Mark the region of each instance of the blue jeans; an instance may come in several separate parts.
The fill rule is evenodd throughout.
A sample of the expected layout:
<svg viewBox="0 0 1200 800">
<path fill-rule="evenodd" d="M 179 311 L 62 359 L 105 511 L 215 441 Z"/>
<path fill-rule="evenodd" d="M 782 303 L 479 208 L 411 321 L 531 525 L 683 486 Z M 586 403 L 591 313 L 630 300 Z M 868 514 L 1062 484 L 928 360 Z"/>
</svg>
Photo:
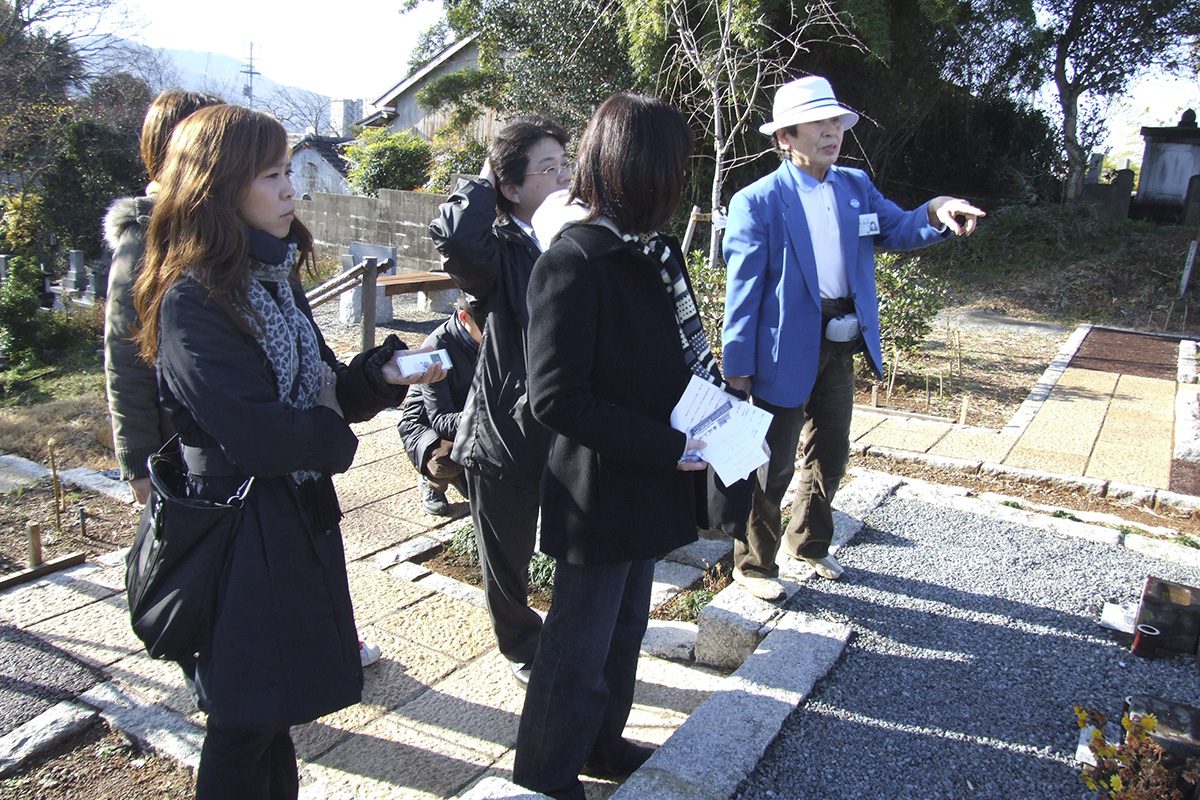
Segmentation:
<svg viewBox="0 0 1200 800">
<path fill-rule="evenodd" d="M 626 750 L 622 735 L 633 700 L 640 643 L 647 628 L 649 604 L 655 561 L 651 559 L 598 565 L 572 565 L 559 561 L 556 566 L 553 602 L 543 627 L 519 725 L 513 778 L 520 786 L 563 797 L 582 790 L 577 777 L 586 761 L 613 762 Z"/>
</svg>

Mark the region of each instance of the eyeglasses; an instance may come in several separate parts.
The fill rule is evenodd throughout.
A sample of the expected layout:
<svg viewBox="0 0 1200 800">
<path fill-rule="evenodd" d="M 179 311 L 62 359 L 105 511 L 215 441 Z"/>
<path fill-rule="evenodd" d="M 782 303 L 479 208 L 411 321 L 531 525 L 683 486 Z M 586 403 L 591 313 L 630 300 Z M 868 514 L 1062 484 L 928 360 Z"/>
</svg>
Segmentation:
<svg viewBox="0 0 1200 800">
<path fill-rule="evenodd" d="M 573 173 L 576 167 L 576 162 L 570 161 L 563 164 L 549 167 L 540 171 L 525 173 L 525 177 L 537 176 L 538 175 L 550 177 L 557 179 L 561 177 L 565 174 L 569 175 Z"/>
</svg>

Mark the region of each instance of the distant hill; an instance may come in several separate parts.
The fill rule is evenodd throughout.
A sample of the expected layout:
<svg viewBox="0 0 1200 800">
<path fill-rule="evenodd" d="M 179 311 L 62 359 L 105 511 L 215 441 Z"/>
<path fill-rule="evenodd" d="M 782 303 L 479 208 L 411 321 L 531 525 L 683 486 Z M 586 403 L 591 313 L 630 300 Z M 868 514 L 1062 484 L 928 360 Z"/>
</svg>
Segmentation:
<svg viewBox="0 0 1200 800">
<path fill-rule="evenodd" d="M 128 40 L 118 40 L 134 57 L 127 63 L 146 62 L 136 72 L 148 80 L 155 88 L 171 86 L 214 94 L 234 103 L 248 104 L 248 76 L 242 73 L 246 62 L 229 56 L 186 50 L 148 47 Z M 274 113 L 290 132 L 300 133 L 317 126 L 323 133 L 329 124 L 329 97 L 299 87 L 278 83 L 266 75 L 256 74 L 253 81 L 253 107 Z"/>
</svg>

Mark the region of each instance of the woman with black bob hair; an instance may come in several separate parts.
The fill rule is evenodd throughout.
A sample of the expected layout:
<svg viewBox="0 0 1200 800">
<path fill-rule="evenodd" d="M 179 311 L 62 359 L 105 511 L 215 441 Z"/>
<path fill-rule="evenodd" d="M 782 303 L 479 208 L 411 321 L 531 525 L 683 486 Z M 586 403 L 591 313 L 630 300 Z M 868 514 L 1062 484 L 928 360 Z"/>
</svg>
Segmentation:
<svg viewBox="0 0 1200 800">
<path fill-rule="evenodd" d="M 295 217 L 286 132 L 274 118 L 236 105 L 202 108 L 180 123 L 172 135 L 148 232 L 146 262 L 135 286 L 141 354 L 155 365 L 162 404 L 181 439 L 189 495 L 215 500 L 230 498 L 247 476 L 254 476 L 219 584 L 218 603 L 209 645 L 199 652 L 195 676 L 199 705 L 208 715 L 196 783 L 197 799 L 289 800 L 298 796 L 297 764 L 289 728 L 359 702 L 363 680 L 339 523 L 341 514 L 330 475 L 350 468 L 358 442 L 349 425 L 402 401 L 406 384 L 444 378 L 440 365 L 414 377 L 403 378 L 393 357 L 402 344 L 391 335 L 382 347 L 359 354 L 348 366 L 338 362 L 315 325 L 298 278 L 300 264 L 311 259 L 312 236 Z"/>
<path fill-rule="evenodd" d="M 587 207 L 585 219 L 564 229 L 535 264 L 527 298 L 532 314 L 529 329 L 529 389 L 533 414 L 554 433 L 542 491 L 541 550 L 556 559 L 553 602 L 543 628 L 519 727 L 514 781 L 556 798 L 584 798 L 578 775 L 626 776 L 639 767 L 654 750 L 621 737 L 633 700 L 639 646 L 647 625 L 655 559 L 696 539 L 697 525 L 705 524 L 702 444 L 669 426 L 670 414 L 693 374 L 719 384 L 720 379 L 701 326 L 677 241 L 658 232 L 678 205 L 693 144 L 690 131 L 679 113 L 658 98 L 619 93 L 606 100 L 594 114 L 582 138 L 569 200 Z"/>
</svg>

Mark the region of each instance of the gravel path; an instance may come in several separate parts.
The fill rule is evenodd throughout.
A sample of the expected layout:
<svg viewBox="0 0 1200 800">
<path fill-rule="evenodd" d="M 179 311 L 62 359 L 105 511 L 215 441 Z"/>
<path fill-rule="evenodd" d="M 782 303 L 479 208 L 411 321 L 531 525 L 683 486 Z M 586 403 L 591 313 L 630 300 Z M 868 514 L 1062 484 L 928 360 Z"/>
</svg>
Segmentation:
<svg viewBox="0 0 1200 800">
<path fill-rule="evenodd" d="M 736 798 L 910 799 L 993 798 L 1090 798 L 1080 780 L 1073 757 L 1078 735 L 1072 710 L 1075 704 L 1091 705 L 1112 718 L 1119 716 L 1124 696 L 1141 691 L 1200 706 L 1200 686 L 1190 657 L 1148 660 L 1135 657 L 1095 623 L 1104 601 L 1136 601 L 1147 573 L 1200 586 L 1198 570 L 1146 558 L 1120 547 L 1069 538 L 916 499 L 893 496 L 866 519 L 867 526 L 840 556 L 848 571 L 842 582 L 811 582 L 790 601 L 794 608 L 853 626 L 855 633 L 841 661 L 789 719 L 754 773 L 741 786 Z"/>
</svg>

